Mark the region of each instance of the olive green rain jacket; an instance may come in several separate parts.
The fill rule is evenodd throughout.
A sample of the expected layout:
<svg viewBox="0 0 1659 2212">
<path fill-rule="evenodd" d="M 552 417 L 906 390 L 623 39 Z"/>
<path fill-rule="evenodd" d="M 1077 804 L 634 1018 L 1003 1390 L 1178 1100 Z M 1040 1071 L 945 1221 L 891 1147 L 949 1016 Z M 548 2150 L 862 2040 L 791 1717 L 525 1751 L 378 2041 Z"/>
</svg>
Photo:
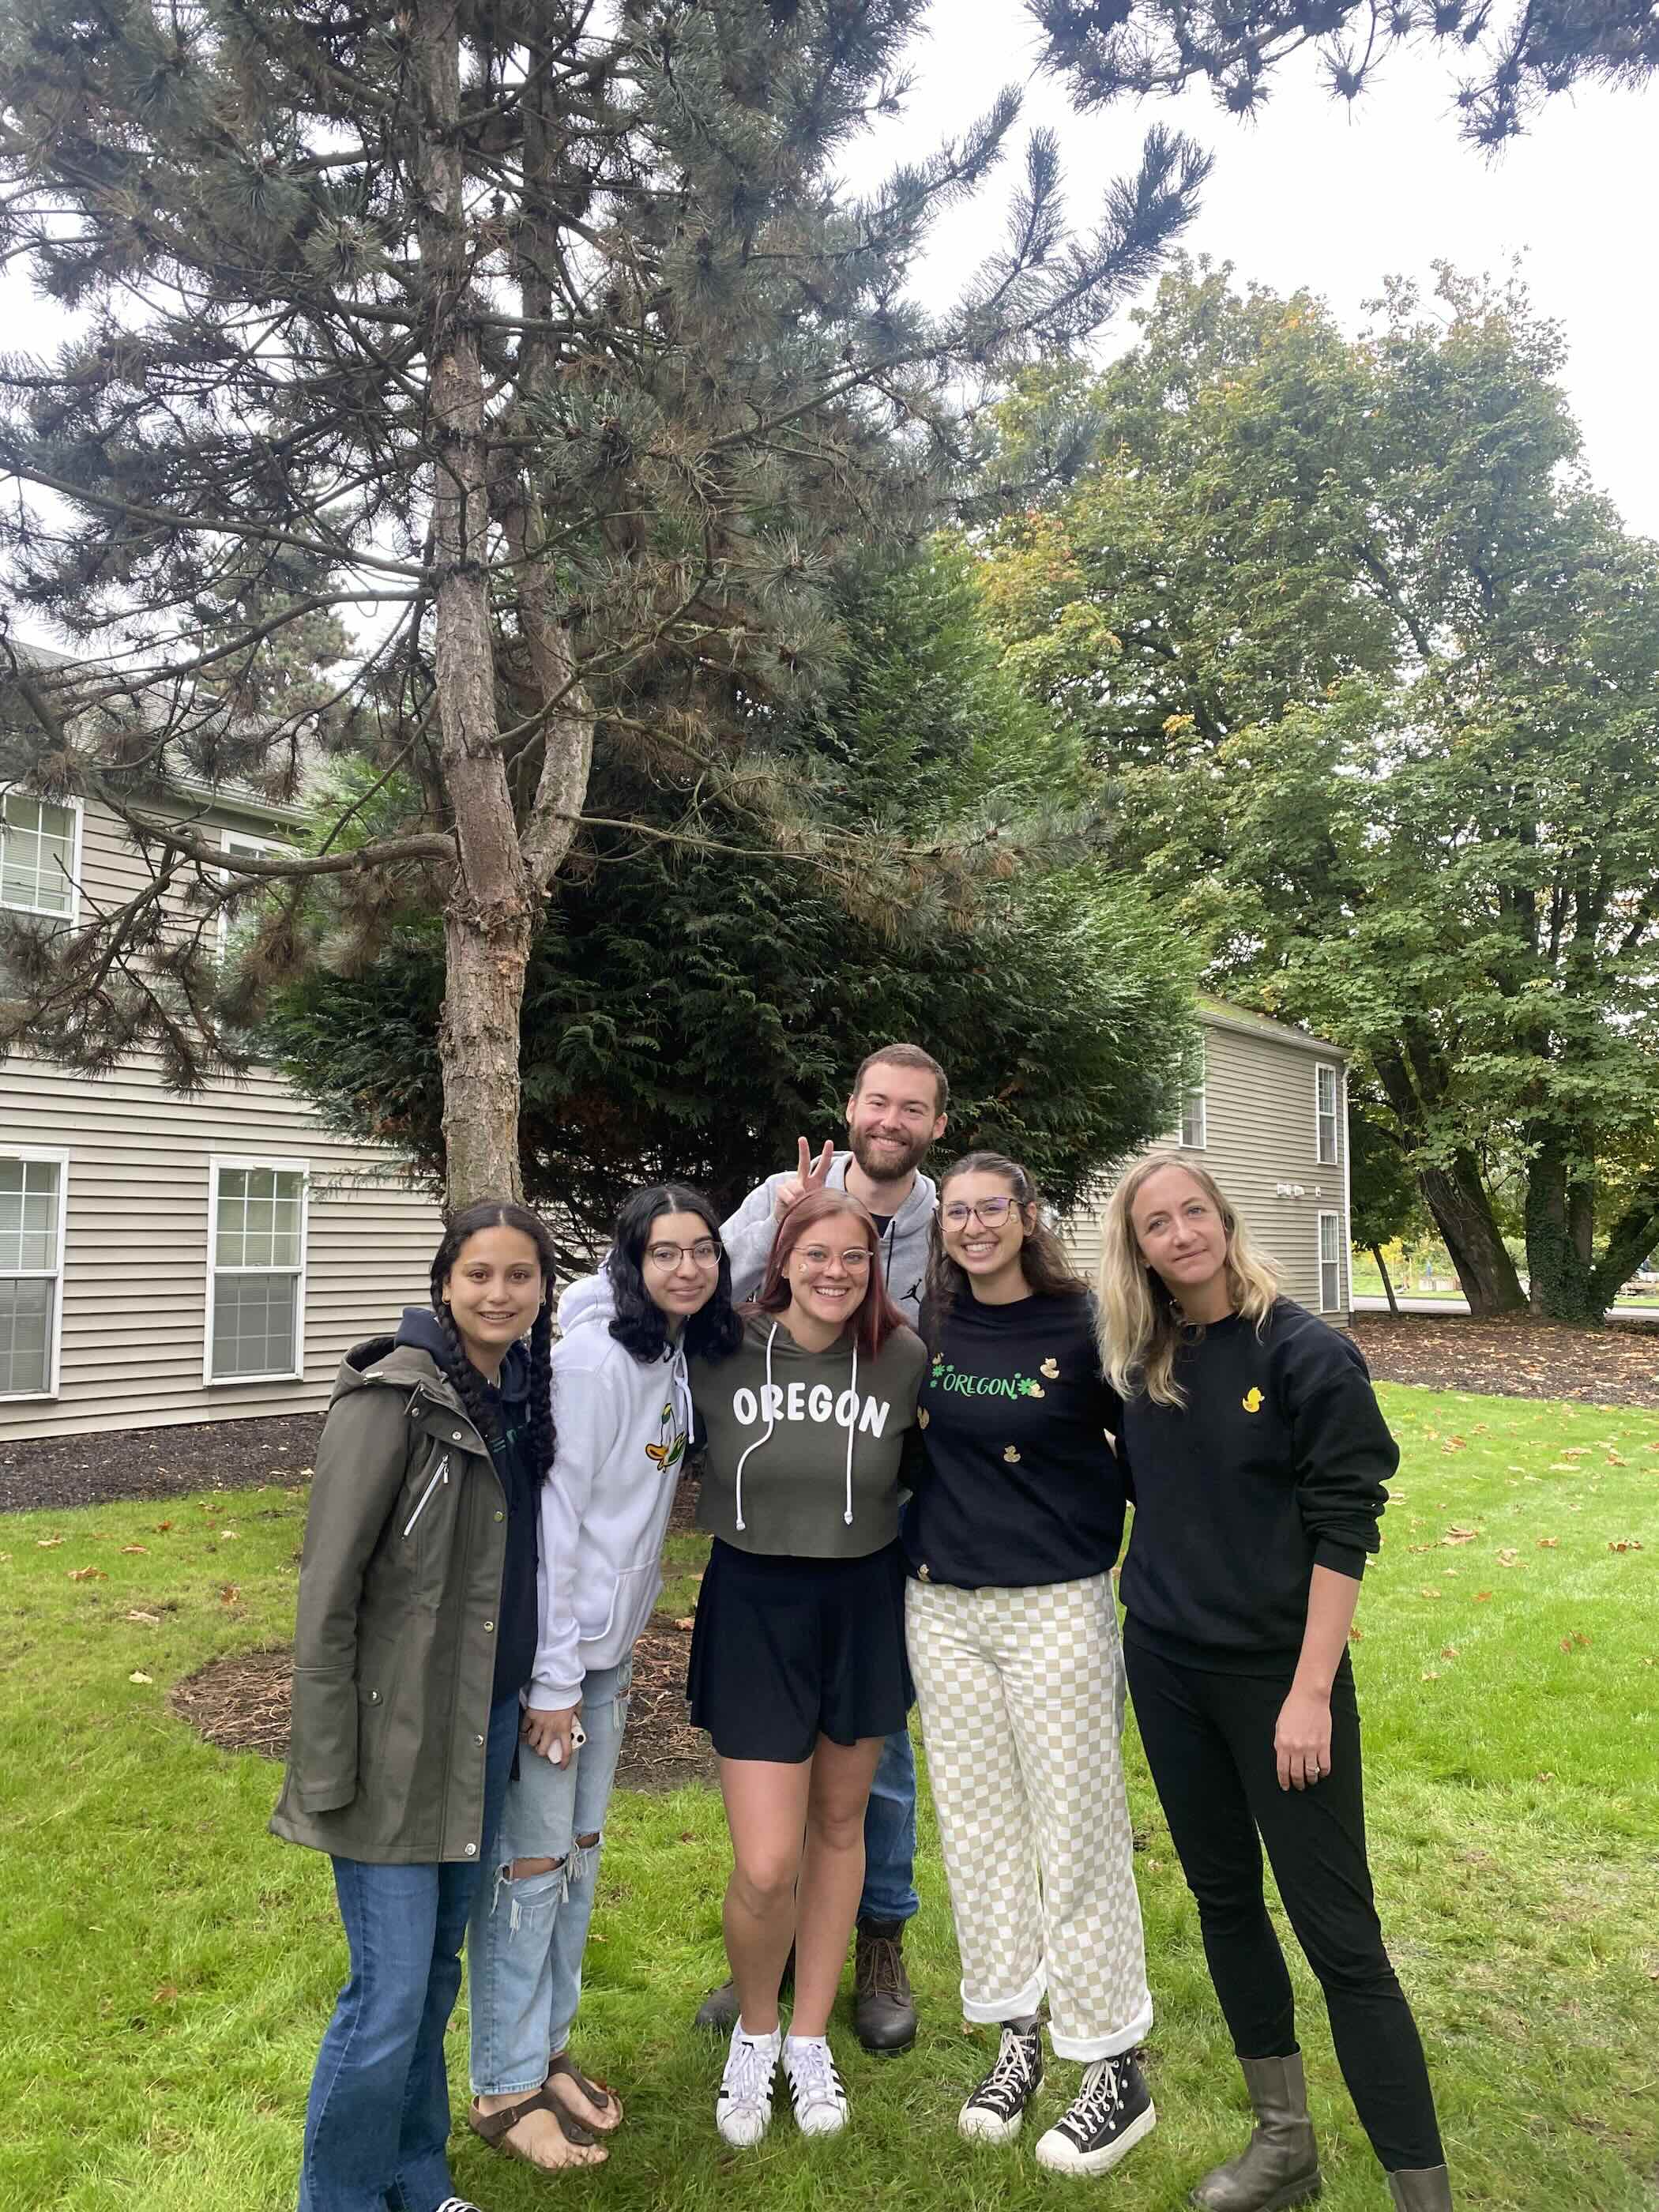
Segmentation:
<svg viewBox="0 0 1659 2212">
<path fill-rule="evenodd" d="M 343 1360 L 317 1455 L 301 1567 L 290 1746 L 283 1786 L 270 1826 L 278 1837 L 338 1856 L 383 1864 L 476 1861 L 481 1848 L 488 1728 L 495 1674 L 495 1637 L 506 1548 L 507 1502 L 488 1447 L 430 1354 L 386 1336 L 356 1346 Z"/>
</svg>

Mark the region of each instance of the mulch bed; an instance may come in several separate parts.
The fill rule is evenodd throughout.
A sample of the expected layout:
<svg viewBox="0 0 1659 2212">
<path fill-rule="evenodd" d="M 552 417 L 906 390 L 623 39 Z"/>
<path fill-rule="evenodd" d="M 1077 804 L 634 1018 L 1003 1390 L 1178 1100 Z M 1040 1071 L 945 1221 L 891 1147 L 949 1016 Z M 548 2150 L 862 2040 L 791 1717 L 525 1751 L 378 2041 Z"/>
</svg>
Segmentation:
<svg viewBox="0 0 1659 2212">
<path fill-rule="evenodd" d="M 0 1511 L 77 1507 L 125 1499 L 163 1498 L 204 1489 L 239 1489 L 271 1484 L 295 1486 L 309 1475 L 322 1425 L 321 1415 L 299 1415 L 0 1443 Z"/>
<path fill-rule="evenodd" d="M 1520 1316 L 1485 1321 L 1462 1316 L 1404 1315 L 1399 1317 L 1369 1312 L 1353 1316 L 1352 1330 L 1376 1379 L 1440 1389 L 1659 1409 L 1659 1319 L 1613 1322 L 1595 1330 Z"/>
</svg>

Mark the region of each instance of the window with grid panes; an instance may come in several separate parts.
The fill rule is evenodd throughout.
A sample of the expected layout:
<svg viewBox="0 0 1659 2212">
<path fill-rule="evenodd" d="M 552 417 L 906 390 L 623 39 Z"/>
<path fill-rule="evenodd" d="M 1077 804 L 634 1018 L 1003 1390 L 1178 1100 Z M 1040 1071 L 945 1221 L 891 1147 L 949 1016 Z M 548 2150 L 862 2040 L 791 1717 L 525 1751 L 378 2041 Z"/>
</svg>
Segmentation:
<svg viewBox="0 0 1659 2212">
<path fill-rule="evenodd" d="M 0 905 L 14 910 L 68 918 L 73 915 L 75 902 L 74 867 L 76 819 L 75 810 L 14 789 L 0 793 Z"/>
<path fill-rule="evenodd" d="M 1339 1158 L 1338 1125 L 1340 1088 L 1337 1068 L 1327 1064 L 1316 1065 L 1316 1103 L 1317 1160 L 1322 1164 L 1335 1164 Z"/>
<path fill-rule="evenodd" d="M 1341 1298 L 1341 1259 L 1340 1217 L 1334 1212 L 1322 1212 L 1318 1218 L 1320 1277 L 1320 1310 L 1327 1312 L 1339 1310 Z"/>
<path fill-rule="evenodd" d="M 0 1397 L 47 1395 L 52 1389 L 61 1272 L 60 1228 L 64 1168 L 61 1161 L 0 1156 Z"/>
<path fill-rule="evenodd" d="M 216 1164 L 211 1249 L 211 1327 L 208 1377 L 214 1381 L 295 1375 L 299 1370 L 304 1244 L 305 1174 L 301 1168 Z"/>
</svg>

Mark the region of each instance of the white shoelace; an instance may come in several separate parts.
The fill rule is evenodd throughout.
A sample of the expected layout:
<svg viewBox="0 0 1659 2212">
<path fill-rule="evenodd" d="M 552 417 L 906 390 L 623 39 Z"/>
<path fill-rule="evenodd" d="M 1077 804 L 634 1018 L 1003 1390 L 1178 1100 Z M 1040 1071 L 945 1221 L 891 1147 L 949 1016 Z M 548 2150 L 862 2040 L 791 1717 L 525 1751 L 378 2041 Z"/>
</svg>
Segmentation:
<svg viewBox="0 0 1659 2212">
<path fill-rule="evenodd" d="M 1093 2135 L 1110 2112 L 1121 2107 L 1124 2099 L 1117 2061 L 1109 2058 L 1094 2062 L 1086 2073 L 1078 2095 L 1058 2125 L 1067 2131 L 1086 2137 Z"/>
<path fill-rule="evenodd" d="M 1014 2029 L 1003 2027 L 998 2057 L 990 2072 L 968 2101 L 974 2106 L 990 2110 L 1005 2121 L 1024 2108 L 1032 2092 L 1034 2070 L 1026 2049 L 1026 2040 Z"/>
<path fill-rule="evenodd" d="M 801 2118 L 811 2109 L 826 2106 L 839 2114 L 846 2109 L 846 2097 L 826 2041 L 814 2039 L 789 2042 L 785 2048 L 785 2063 L 797 2117 Z"/>
<path fill-rule="evenodd" d="M 733 2039 L 723 2075 L 720 2096 L 728 2106 L 762 2109 L 769 2107 L 778 2054 L 777 2044 L 771 2039 L 751 2039 L 740 2033 Z"/>
</svg>

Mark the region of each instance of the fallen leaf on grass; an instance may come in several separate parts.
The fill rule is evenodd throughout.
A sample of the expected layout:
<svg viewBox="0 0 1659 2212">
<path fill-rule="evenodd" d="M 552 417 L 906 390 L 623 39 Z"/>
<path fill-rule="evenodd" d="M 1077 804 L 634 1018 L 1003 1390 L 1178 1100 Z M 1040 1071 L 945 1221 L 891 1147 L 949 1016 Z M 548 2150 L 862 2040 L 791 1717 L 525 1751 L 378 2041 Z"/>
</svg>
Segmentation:
<svg viewBox="0 0 1659 2212">
<path fill-rule="evenodd" d="M 143 1609 L 130 1609 L 125 1616 L 127 1621 L 146 1625 L 160 1625 L 160 1614 Z"/>
<path fill-rule="evenodd" d="M 1555 1548 L 1559 1547 L 1559 1540 L 1554 1538 L 1541 1538 L 1537 1540 L 1537 1548 Z"/>
<path fill-rule="evenodd" d="M 1490 1590 L 1484 1590 L 1474 1593 L 1474 1602 L 1482 1602 L 1490 1601 L 1493 1595 L 1493 1592 Z"/>
<path fill-rule="evenodd" d="M 1562 1449 L 1562 1455 L 1564 1459 L 1571 1461 L 1585 1456 L 1589 1447 L 1572 1447 Z"/>
<path fill-rule="evenodd" d="M 1563 1651 L 1571 1652 L 1575 1650 L 1589 1648 L 1592 1639 L 1589 1635 L 1583 1632 L 1576 1632 L 1561 1640 L 1560 1648 Z"/>
<path fill-rule="evenodd" d="M 1610 1552 L 1620 1553 L 1642 1551 L 1644 1547 L 1641 1542 L 1637 1539 L 1611 1540 L 1607 1547 Z"/>
<path fill-rule="evenodd" d="M 152 2000 L 154 2003 L 175 2003 L 179 1994 L 175 1984 L 165 1983 L 158 1987 Z"/>
<path fill-rule="evenodd" d="M 1434 1681 L 1439 1679 L 1438 1670 L 1425 1670 L 1419 1678 L 1425 1681 Z"/>
<path fill-rule="evenodd" d="M 218 1532 L 221 1540 L 236 1540 L 239 1533 L 233 1528 L 224 1528 Z"/>
<path fill-rule="evenodd" d="M 68 1578 L 76 1582 L 108 1578 L 106 1571 L 94 1565 L 88 1565 L 81 1569 L 68 1571 Z"/>
<path fill-rule="evenodd" d="M 1497 1554 L 1499 1565 L 1510 1568 L 1517 1563 L 1519 1554 L 1513 1547 L 1502 1547 Z"/>
<path fill-rule="evenodd" d="M 1605 1455 L 1608 1464 L 1618 1467 L 1623 1467 L 1629 1463 L 1627 1459 L 1615 1452 L 1610 1450 Z"/>
<path fill-rule="evenodd" d="M 240 1596 L 240 1586 L 234 1583 L 227 1583 L 222 1587 L 219 1593 L 220 1601 L 223 1604 L 229 1605 L 237 1601 Z"/>
<path fill-rule="evenodd" d="M 174 1523 L 170 1520 L 167 1520 L 154 1525 L 155 1533 L 165 1533 L 170 1530 Z"/>
<path fill-rule="evenodd" d="M 1352 1626 L 1348 1632 L 1347 1641 L 1351 1644 L 1356 1644 L 1362 1640 L 1362 1632 L 1358 1626 Z"/>
<path fill-rule="evenodd" d="M 1442 1648 L 1440 1656 L 1443 1658 L 1455 1658 L 1459 1656 L 1458 1647 L 1449 1644 Z"/>
<path fill-rule="evenodd" d="M 1441 1540 L 1445 1545 L 1450 1547 L 1462 1545 L 1476 1540 L 1482 1532 L 1479 1528 L 1455 1524 Z"/>
<path fill-rule="evenodd" d="M 135 1670 L 130 1674 L 128 1679 L 130 1682 L 141 1685 L 150 1685 L 154 1679 L 143 1671 Z"/>
<path fill-rule="evenodd" d="M 64 1540 L 61 1535 L 55 1535 L 45 1539 L 36 1540 L 37 1548 L 54 1548 L 59 1547 Z"/>
<path fill-rule="evenodd" d="M 1441 1589 L 1436 1587 L 1425 1587 L 1420 1589 L 1419 1595 L 1427 1599 L 1439 1599 L 1443 1595 Z"/>
<path fill-rule="evenodd" d="M 135 1543 L 121 1547 L 124 1555 L 137 1554 L 148 1555 L 149 1547 Z"/>
<path fill-rule="evenodd" d="M 672 1624 L 675 1628 L 683 1632 L 690 1632 L 694 1626 L 693 1617 L 677 1618 Z"/>
</svg>

